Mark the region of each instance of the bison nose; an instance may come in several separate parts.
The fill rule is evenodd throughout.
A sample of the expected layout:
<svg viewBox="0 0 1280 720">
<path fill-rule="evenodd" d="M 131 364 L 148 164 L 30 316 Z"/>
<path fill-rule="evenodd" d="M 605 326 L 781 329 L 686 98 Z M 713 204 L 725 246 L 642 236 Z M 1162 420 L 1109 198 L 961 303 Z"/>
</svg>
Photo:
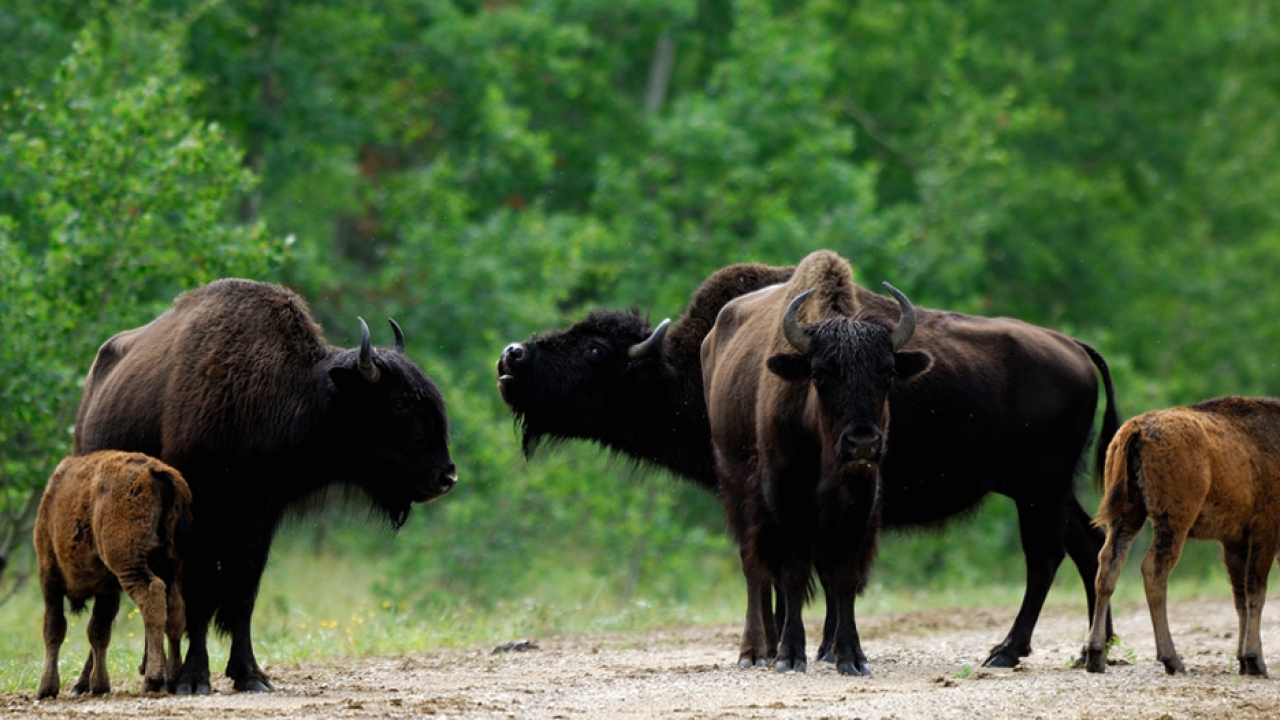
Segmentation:
<svg viewBox="0 0 1280 720">
<path fill-rule="evenodd" d="M 502 353 L 498 366 L 499 371 L 501 375 L 509 375 L 517 367 L 528 362 L 530 355 L 529 350 L 519 343 L 514 343 L 507 346 Z"/>
<path fill-rule="evenodd" d="M 854 428 L 842 436 L 840 449 L 847 462 L 869 462 L 878 459 L 882 451 L 883 437 L 879 429 L 868 425 L 861 425 Z"/>
<path fill-rule="evenodd" d="M 450 491 L 457 483 L 457 474 L 456 465 L 451 463 L 440 476 L 439 483 L 442 493 Z"/>
</svg>

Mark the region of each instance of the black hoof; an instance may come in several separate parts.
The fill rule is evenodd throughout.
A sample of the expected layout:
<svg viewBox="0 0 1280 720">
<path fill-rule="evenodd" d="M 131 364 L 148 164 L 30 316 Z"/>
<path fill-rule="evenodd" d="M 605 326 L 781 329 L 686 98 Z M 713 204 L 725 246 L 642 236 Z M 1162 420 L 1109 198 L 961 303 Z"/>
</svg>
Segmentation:
<svg viewBox="0 0 1280 720">
<path fill-rule="evenodd" d="M 868 667 L 863 663 L 859 663 L 851 661 L 838 663 L 837 667 L 839 674 L 853 676 L 870 676 L 871 673 Z"/>
<path fill-rule="evenodd" d="M 1106 673 L 1106 655 L 1104 651 L 1096 649 L 1087 649 L 1083 652 L 1082 663 L 1077 663 L 1077 665 L 1083 664 L 1083 667 L 1090 673 Z"/>
<path fill-rule="evenodd" d="M 259 693 L 272 692 L 277 688 L 268 680 L 261 680 L 254 678 L 242 683 L 240 682 L 235 683 L 235 690 L 239 692 L 250 692 Z"/>
<path fill-rule="evenodd" d="M 1240 659 L 1240 674 L 1250 676 L 1267 677 L 1268 674 L 1262 660 L 1256 657 L 1244 657 Z"/>
<path fill-rule="evenodd" d="M 211 694 L 211 684 L 207 681 L 203 681 L 183 680 L 178 683 L 173 690 L 174 694 L 183 696 L 196 695 L 207 696 Z"/>
<path fill-rule="evenodd" d="M 983 664 L 984 667 L 1003 668 L 1013 668 L 1020 664 L 1020 659 L 1000 652 L 994 652 Z"/>
<path fill-rule="evenodd" d="M 806 672 L 807 666 L 806 662 L 802 660 L 793 661 L 779 660 L 775 663 L 775 671 L 782 673 L 792 672 L 801 673 Z"/>
</svg>

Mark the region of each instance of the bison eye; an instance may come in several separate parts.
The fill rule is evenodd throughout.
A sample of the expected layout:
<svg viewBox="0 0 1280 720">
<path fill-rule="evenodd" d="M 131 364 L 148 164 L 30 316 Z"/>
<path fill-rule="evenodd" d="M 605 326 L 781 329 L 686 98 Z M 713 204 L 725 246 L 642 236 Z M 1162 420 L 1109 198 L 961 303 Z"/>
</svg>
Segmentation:
<svg viewBox="0 0 1280 720">
<path fill-rule="evenodd" d="M 607 350 L 601 344 L 594 343 L 587 346 L 584 351 L 584 355 L 588 360 L 595 361 L 603 360 L 607 354 Z"/>
<path fill-rule="evenodd" d="M 391 409 L 394 414 L 401 415 L 407 414 L 411 408 L 411 404 L 408 399 L 401 397 L 396 397 L 391 400 Z"/>
</svg>

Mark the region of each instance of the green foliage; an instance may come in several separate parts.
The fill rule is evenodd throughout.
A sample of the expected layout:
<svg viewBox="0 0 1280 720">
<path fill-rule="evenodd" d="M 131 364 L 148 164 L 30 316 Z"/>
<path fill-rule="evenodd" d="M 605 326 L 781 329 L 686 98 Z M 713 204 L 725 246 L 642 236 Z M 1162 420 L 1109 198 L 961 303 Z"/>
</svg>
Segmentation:
<svg viewBox="0 0 1280 720">
<path fill-rule="evenodd" d="M 188 109 L 196 87 L 177 72 L 182 27 L 152 28 L 126 10 L 87 25 L 59 67 L 46 94 L 20 90 L 0 124 L 0 185 L 7 189 L 0 199 L 0 308 L 8 339 L 0 348 L 0 395 L 5 398 L 5 412 L 0 414 L 0 469 L 5 517 L 12 525 L 30 522 L 31 502 L 59 457 L 69 451 L 80 386 L 99 344 L 116 332 L 149 320 L 180 291 L 227 274 L 255 274 L 279 262 L 280 247 L 269 242 L 261 225 L 245 226 L 226 222 L 227 202 L 252 187 L 253 176 L 240 166 L 240 152 L 216 125 L 192 117 Z"/>
<path fill-rule="evenodd" d="M 286 282 L 307 297 L 335 345 L 357 342 L 354 317 L 394 316 L 407 331 L 409 352 L 445 390 L 462 483 L 447 499 L 418 511 L 393 544 L 334 513 L 303 521 L 322 547 L 386 557 L 376 597 L 417 607 L 497 608 L 557 585 L 566 602 L 585 594 L 694 598 L 741 582 L 716 501 L 692 487 L 575 443 L 527 461 L 494 386 L 493 365 L 505 344 L 572 323 L 600 305 L 676 317 L 701 279 L 728 262 L 793 263 L 820 246 L 843 253 L 867 286 L 888 279 L 922 305 L 1021 318 L 1077 335 L 1105 353 L 1126 414 L 1227 393 L 1280 394 L 1274 359 L 1280 352 L 1280 295 L 1272 291 L 1280 260 L 1280 22 L 1265 3 L 1231 0 L 1193 9 L 1140 0 L 994 3 L 971 0 L 880 3 L 656 0 L 499 2 L 400 0 L 379 3 L 153 0 L 147 4 L 0 1 L 0 91 L 28 88 L 4 101 L 0 172 L 0 314 L 15 341 L 0 346 L 3 465 L 13 507 L 66 450 L 78 383 L 102 340 L 150 318 L 180 290 L 227 273 Z M 904 586 L 946 597 L 958 586 L 1021 585 L 1023 570 L 1014 508 L 998 498 L 940 532 L 887 536 L 869 597 Z M 1218 561 L 1189 548 L 1190 576 L 1209 577 Z M 293 240 L 288 265 L 262 227 Z M 1077 601 L 1080 578 L 1069 569 L 1058 575 Z"/>
</svg>

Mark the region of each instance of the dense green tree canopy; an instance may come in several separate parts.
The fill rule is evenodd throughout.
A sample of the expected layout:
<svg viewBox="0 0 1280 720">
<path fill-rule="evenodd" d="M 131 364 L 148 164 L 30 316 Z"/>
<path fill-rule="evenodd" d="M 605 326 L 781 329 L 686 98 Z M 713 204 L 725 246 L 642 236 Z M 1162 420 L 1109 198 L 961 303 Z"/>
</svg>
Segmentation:
<svg viewBox="0 0 1280 720">
<path fill-rule="evenodd" d="M 1269 4 L 1243 0 L 1186 8 L 1146 0 L 1041 2 L 780 2 L 395 0 L 378 3 L 259 0 L 39 3 L 0 0 L 0 181 L 4 343 L 4 466 L 13 504 L 37 487 L 69 440 L 66 428 L 94 347 L 113 332 L 143 322 L 179 291 L 222 274 L 242 273 L 290 284 L 308 298 L 336 344 L 353 343 L 353 316 L 393 315 L 408 332 L 410 353 L 442 385 L 453 419 L 462 486 L 401 534 L 452 539 L 405 559 L 409 593 L 457 588 L 527 567 L 532 546 L 549 556 L 571 555 L 622 581 L 660 566 L 673 593 L 708 553 L 725 553 L 715 501 L 675 482 L 629 480 L 625 463 L 608 464 L 596 451 L 567 447 L 550 461 L 526 462 L 493 385 L 493 363 L 505 343 L 573 322 L 591 308 L 636 306 L 658 318 L 678 315 L 700 279 L 730 261 L 793 263 L 812 249 L 829 247 L 850 258 L 864 285 L 889 279 L 923 305 L 1018 317 L 1073 333 L 1100 348 L 1113 365 L 1125 413 L 1223 394 L 1280 394 L 1280 294 L 1272 288 L 1280 261 L 1280 20 Z M 977 529 L 993 546 L 1015 556 L 1016 533 Z"/>
</svg>

